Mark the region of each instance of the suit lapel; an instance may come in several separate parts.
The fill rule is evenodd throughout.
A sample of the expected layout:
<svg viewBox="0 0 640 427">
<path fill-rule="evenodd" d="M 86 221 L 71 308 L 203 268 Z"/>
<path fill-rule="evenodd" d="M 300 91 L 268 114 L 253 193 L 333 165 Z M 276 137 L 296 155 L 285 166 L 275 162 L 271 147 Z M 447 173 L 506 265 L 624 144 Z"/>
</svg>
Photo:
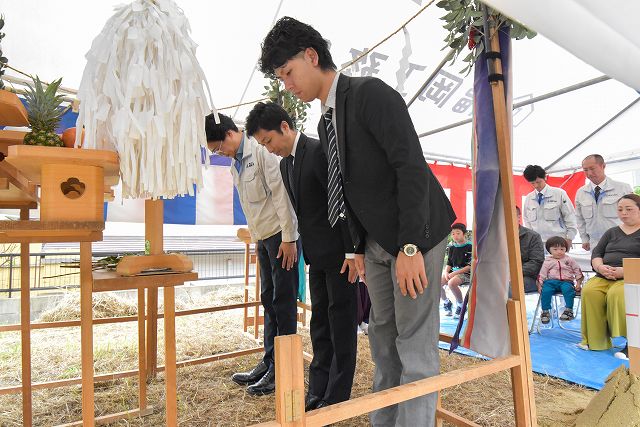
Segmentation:
<svg viewBox="0 0 640 427">
<path fill-rule="evenodd" d="M 346 103 L 350 82 L 349 77 L 341 74 L 339 74 L 336 92 L 336 104 L 335 113 L 337 114 L 336 119 L 337 131 L 337 140 L 340 164 L 343 177 L 346 175 L 345 169 L 346 165 L 346 150 L 345 146 L 346 140 L 345 133 L 346 119 L 345 121 L 346 111 Z"/>
<path fill-rule="evenodd" d="M 306 151 L 306 136 L 301 132 L 296 151 L 295 155 L 294 168 L 294 187 L 295 191 L 294 198 L 296 202 L 296 208 L 299 204 L 300 184 L 301 171 L 305 153 Z"/>
</svg>

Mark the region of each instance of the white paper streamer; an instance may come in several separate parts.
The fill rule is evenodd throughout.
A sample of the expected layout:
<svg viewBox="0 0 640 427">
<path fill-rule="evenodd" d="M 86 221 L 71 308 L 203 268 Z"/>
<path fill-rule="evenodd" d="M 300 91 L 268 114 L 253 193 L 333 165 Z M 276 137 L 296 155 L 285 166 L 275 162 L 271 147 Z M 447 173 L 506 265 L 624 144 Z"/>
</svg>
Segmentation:
<svg viewBox="0 0 640 427">
<path fill-rule="evenodd" d="M 397 72 L 396 71 L 397 85 L 396 90 L 404 96 L 404 86 L 406 82 L 407 74 L 410 66 L 409 62 L 409 58 L 412 52 L 409 33 L 405 26 L 403 27 L 403 31 L 405 39 L 405 45 L 402 51 L 402 56 L 399 62 L 399 68 Z"/>
<path fill-rule="evenodd" d="M 115 150 L 119 154 L 123 198 L 169 198 L 186 194 L 193 195 L 193 185 L 202 186 L 202 147 L 207 147 L 203 118 L 212 110 L 218 119 L 216 108 L 209 109 L 203 87 L 204 82 L 211 98 L 208 83 L 195 55 L 196 45 L 189 35 L 190 26 L 181 9 L 171 0 L 137 0 L 128 5 L 116 6 L 114 15 L 109 19 L 86 55 L 87 62 L 77 96 L 80 101 L 79 115 L 76 126 L 86 128 L 83 148 Z M 76 147 L 80 144 L 81 132 L 77 132 Z"/>
</svg>

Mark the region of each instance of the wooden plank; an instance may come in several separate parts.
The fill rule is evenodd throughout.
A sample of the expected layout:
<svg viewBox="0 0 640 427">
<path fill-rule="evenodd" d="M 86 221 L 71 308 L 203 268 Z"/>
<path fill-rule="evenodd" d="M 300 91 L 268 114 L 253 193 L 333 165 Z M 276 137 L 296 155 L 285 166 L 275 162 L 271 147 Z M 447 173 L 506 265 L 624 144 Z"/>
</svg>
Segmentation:
<svg viewBox="0 0 640 427">
<path fill-rule="evenodd" d="M 516 202 L 514 196 L 511 136 L 511 123 L 508 119 L 504 84 L 502 80 L 491 82 L 500 171 L 500 175 L 507 242 L 508 255 L 510 260 L 509 264 L 513 303 L 510 307 L 509 323 L 512 353 L 521 357 L 522 365 L 511 369 L 516 421 L 516 425 L 520 427 L 537 425 L 532 370 L 528 335 L 526 325 L 526 317 L 525 298 L 519 239 L 519 229 L 515 209 Z M 490 33 L 491 51 L 500 52 L 499 38 L 495 26 L 492 22 Z M 489 61 L 489 74 L 503 74 L 501 60 Z"/>
<path fill-rule="evenodd" d="M 126 419 L 131 419 L 139 417 L 143 417 L 149 415 L 153 413 L 153 407 L 147 407 L 149 408 L 142 409 L 140 408 L 121 412 L 98 417 L 96 417 L 95 421 L 96 425 L 103 425 L 110 424 L 119 420 Z M 75 422 L 63 424 L 56 427 L 74 427 L 83 425 L 82 421 Z"/>
<path fill-rule="evenodd" d="M 102 167 L 104 170 L 104 180 L 105 185 L 112 186 L 117 185 L 119 180 L 119 162 L 118 155 L 115 151 L 84 149 L 71 149 L 64 147 L 53 147 L 18 145 L 13 145 L 8 147 L 8 155 L 5 160 L 18 169 L 31 181 L 37 184 L 41 183 L 41 167 L 45 164 L 65 164 L 71 167 L 75 165 L 92 166 Z"/>
<path fill-rule="evenodd" d="M 8 130 L 4 129 L 0 131 L 0 150 L 5 156 L 8 155 L 8 147 L 12 145 L 23 144 L 24 137 L 27 133 L 26 131 Z"/>
<path fill-rule="evenodd" d="M 206 307 L 195 309 L 176 311 L 176 317 L 190 315 L 203 314 L 223 311 L 248 307 L 253 307 L 262 303 L 259 301 L 253 302 L 232 304 L 220 306 Z M 80 326 L 81 322 L 78 320 L 64 321 L 31 323 L 31 330 L 56 328 L 75 327 Z M 108 324 L 129 322 L 138 320 L 138 316 L 125 316 L 121 317 L 101 318 L 93 319 L 93 324 Z M 20 324 L 0 326 L 0 332 L 20 331 Z M 157 316 L 163 318 L 162 313 Z"/>
<path fill-rule="evenodd" d="M 156 255 L 164 253 L 163 246 L 163 200 L 145 200 L 145 246 L 148 246 L 148 251 L 150 255 Z M 147 341 L 147 371 L 148 379 L 154 378 L 157 370 L 157 332 L 158 310 L 158 291 L 156 287 L 147 289 L 147 331 L 146 335 Z"/>
<path fill-rule="evenodd" d="M 24 230 L 16 231 L 0 231 L 0 243 L 43 243 L 66 242 L 91 242 L 103 240 L 103 235 L 101 231 L 97 232 L 79 230 L 75 231 L 63 230 L 34 231 Z"/>
<path fill-rule="evenodd" d="M 146 381 L 147 377 L 146 363 L 145 318 L 145 289 L 138 289 L 138 302 L 137 307 L 138 311 L 137 315 L 138 327 L 138 359 L 139 403 L 139 408 L 144 411 L 147 407 L 147 385 Z"/>
<path fill-rule="evenodd" d="M 517 356 L 508 356 L 480 363 L 476 365 L 469 366 L 432 377 L 373 393 L 306 413 L 306 427 L 322 426 L 362 415 L 378 409 L 441 390 L 486 376 L 509 369 L 521 363 L 521 358 Z"/>
<path fill-rule="evenodd" d="M 443 427 L 443 423 L 442 410 L 443 412 L 442 403 L 442 394 L 441 390 L 439 390 L 437 396 L 436 410 L 435 419 L 435 427 Z"/>
<path fill-rule="evenodd" d="M 94 399 L 94 384 L 93 380 L 94 376 L 93 341 L 92 304 L 92 248 L 90 242 L 80 242 L 80 283 L 81 287 L 80 291 L 81 295 L 80 307 L 81 311 L 81 356 L 82 378 L 82 420 L 84 426 L 91 427 L 95 426 Z"/>
<path fill-rule="evenodd" d="M 452 412 L 442 408 L 438 408 L 436 416 L 440 419 L 448 422 L 454 425 L 464 427 L 483 427 L 478 424 L 462 417 Z"/>
<path fill-rule="evenodd" d="M 232 358 L 245 356 L 256 353 L 260 353 L 264 351 L 264 347 L 256 347 L 254 348 L 224 353 L 204 357 L 185 360 L 176 363 L 177 368 L 209 363 Z M 82 383 L 80 376 L 75 378 L 35 383 L 32 384 L 32 390 L 39 390 L 78 385 Z M 139 374 L 139 370 L 131 370 L 105 374 L 95 375 L 94 382 L 102 382 L 116 380 L 135 376 Z M 16 394 L 21 392 L 21 385 L 0 388 L 0 395 Z M 162 365 L 158 367 L 158 371 L 164 371 L 165 367 Z"/>
<path fill-rule="evenodd" d="M 20 171 L 12 165 L 4 161 L 0 161 L 0 176 L 8 178 L 11 183 L 26 195 L 30 195 L 36 198 L 36 185 L 23 175 L 21 171 Z"/>
<path fill-rule="evenodd" d="M 632 285 L 640 286 L 640 258 L 627 258 L 623 260 L 623 266 L 625 287 Z M 630 372 L 636 375 L 640 375 L 640 348 L 634 346 L 634 343 L 630 343 L 628 349 Z M 637 307 L 630 307 L 630 301 L 626 301 L 626 312 L 637 315 Z"/>
<path fill-rule="evenodd" d="M 165 351 L 165 375 L 166 397 L 166 425 L 169 427 L 177 427 L 177 399 L 176 358 L 175 318 L 175 289 L 172 287 L 164 287 L 164 329 Z"/>
<path fill-rule="evenodd" d="M 190 258 L 183 254 L 175 253 L 170 254 L 148 255 L 128 255 L 123 257 L 117 265 L 116 272 L 122 276 L 135 276 L 146 270 L 151 269 L 167 268 L 174 272 L 189 272 L 193 270 L 193 263 Z"/>
<path fill-rule="evenodd" d="M 282 427 L 305 426 L 304 395 L 304 367 L 302 355 L 302 338 L 298 335 L 282 335 L 275 337 L 275 358 L 276 394 L 275 398 L 276 410 L 276 419 Z"/>
<path fill-rule="evenodd" d="M 24 243 L 20 244 L 21 279 L 20 290 L 21 300 L 21 310 L 20 314 L 21 320 L 21 363 L 22 393 L 23 425 L 30 427 L 32 424 L 32 398 L 31 375 L 31 350 L 30 327 L 30 259 L 29 244 Z M 20 215 L 21 219 L 28 217 L 28 210 L 21 208 Z"/>
<path fill-rule="evenodd" d="M 188 281 L 196 281 L 198 278 L 198 272 L 160 274 L 156 275 L 124 276 L 120 276 L 115 271 L 105 270 L 97 270 L 93 272 L 93 291 L 98 292 L 119 290 L 166 287 L 171 287 L 180 285 Z"/>
</svg>

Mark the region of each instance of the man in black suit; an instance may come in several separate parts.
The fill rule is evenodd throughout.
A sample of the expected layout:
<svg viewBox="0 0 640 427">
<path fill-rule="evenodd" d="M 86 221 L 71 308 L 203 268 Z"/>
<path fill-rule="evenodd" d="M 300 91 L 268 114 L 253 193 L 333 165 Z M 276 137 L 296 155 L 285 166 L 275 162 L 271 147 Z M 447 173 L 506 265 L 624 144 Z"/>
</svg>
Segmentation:
<svg viewBox="0 0 640 427">
<path fill-rule="evenodd" d="M 439 374 L 438 340 L 439 336 L 439 282 L 442 271 L 446 238 L 455 215 L 444 191 L 427 164 L 405 103 L 400 94 L 377 78 L 348 77 L 337 73 L 326 41 L 315 29 L 290 17 L 284 17 L 278 21 L 263 41 L 260 67 L 265 74 L 279 78 L 288 90 L 305 102 L 321 100 L 323 116 L 318 126 L 319 137 L 329 160 L 329 221 L 333 226 L 348 220 L 356 246 L 356 268 L 367 284 L 372 304 L 369 328 L 370 348 L 375 363 L 374 392 Z M 373 426 L 430 426 L 434 424 L 437 395 L 433 394 L 371 412 L 370 419 Z"/>
<path fill-rule="evenodd" d="M 309 266 L 309 280 L 312 308 L 312 316 L 310 324 L 312 344 L 314 354 L 309 373 L 309 389 L 305 402 L 305 411 L 315 409 L 349 399 L 355 370 L 357 343 L 357 304 L 355 283 L 356 273 L 354 258 L 354 247 L 347 226 L 331 228 L 328 218 L 327 173 L 327 161 L 319 141 L 296 131 L 290 117 L 282 107 L 273 103 L 258 103 L 249 114 L 246 124 L 247 134 L 252 136 L 270 152 L 282 157 L 280 168 L 283 180 L 297 216 L 305 260 Z"/>
</svg>

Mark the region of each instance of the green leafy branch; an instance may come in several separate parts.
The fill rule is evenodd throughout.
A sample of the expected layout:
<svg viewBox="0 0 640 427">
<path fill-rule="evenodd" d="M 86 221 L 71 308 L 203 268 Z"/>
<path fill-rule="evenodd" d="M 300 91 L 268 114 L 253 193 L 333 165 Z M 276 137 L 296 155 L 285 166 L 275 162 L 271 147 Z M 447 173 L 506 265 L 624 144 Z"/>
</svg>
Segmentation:
<svg viewBox="0 0 640 427">
<path fill-rule="evenodd" d="M 304 102 L 296 97 L 291 93 L 283 88 L 279 80 L 271 78 L 269 86 L 264 86 L 266 91 L 262 95 L 266 96 L 273 102 L 283 107 L 287 112 L 291 118 L 297 130 L 304 133 L 304 126 L 307 116 L 307 110 L 310 106 L 310 104 Z"/>
<path fill-rule="evenodd" d="M 0 90 L 4 89 L 5 88 L 3 79 L 2 78 L 5 72 L 5 68 L 8 61 L 9 60 L 5 57 L 3 55 L 1 44 L 2 39 L 5 37 L 5 33 L 4 33 L 0 31 Z M 0 15 L 0 29 L 1 31 L 4 26 L 4 15 Z"/>
<path fill-rule="evenodd" d="M 461 73 L 469 73 L 479 56 L 484 50 L 483 36 L 484 28 L 484 20 L 483 3 L 478 0 L 441 0 L 436 5 L 448 12 L 439 19 L 446 21 L 443 26 L 448 32 L 443 50 L 448 47 L 454 50 L 454 55 L 451 62 L 453 64 L 463 52 L 464 48 L 469 47 L 470 51 L 461 60 L 466 64 Z M 511 38 L 518 40 L 525 38 L 534 38 L 537 33 L 529 29 L 520 23 L 490 9 L 489 20 L 495 20 L 497 28 L 509 27 Z"/>
</svg>

